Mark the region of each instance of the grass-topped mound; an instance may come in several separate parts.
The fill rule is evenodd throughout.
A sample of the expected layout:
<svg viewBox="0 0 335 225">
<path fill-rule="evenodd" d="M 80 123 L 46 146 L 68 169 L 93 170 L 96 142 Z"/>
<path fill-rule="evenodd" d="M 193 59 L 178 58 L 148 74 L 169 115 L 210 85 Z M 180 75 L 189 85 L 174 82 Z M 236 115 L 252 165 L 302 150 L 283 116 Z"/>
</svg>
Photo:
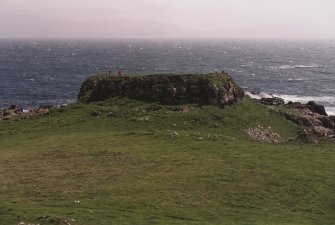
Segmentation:
<svg viewBox="0 0 335 225">
<path fill-rule="evenodd" d="M 148 75 L 109 76 L 107 75 L 93 76 L 84 81 L 81 87 L 78 99 L 82 102 L 100 101 L 112 97 L 125 97 L 142 100 L 159 102 L 166 104 L 176 104 L 195 103 L 205 105 L 215 105 L 222 106 L 234 103 L 239 99 L 243 98 L 244 94 L 243 90 L 238 86 L 228 74 L 224 73 L 198 74 L 184 74 L 178 75 L 170 74 Z"/>
<path fill-rule="evenodd" d="M 148 224 L 200 224 L 237 224 L 312 225 L 316 224 L 331 225 L 335 223 L 334 193 L 335 187 L 335 149 L 332 143 L 322 142 L 318 145 L 309 145 L 294 141 L 301 127 L 292 123 L 272 110 L 245 99 L 223 109 L 209 105 L 202 106 L 198 104 L 168 105 L 159 103 L 145 102 L 124 98 L 113 98 L 87 104 L 77 103 L 42 116 L 32 119 L 0 121 L 0 225 L 35 224 L 52 225 L 69 224 L 73 225 Z M 280 140 L 277 144 L 257 141 L 249 137 L 250 132 L 256 135 L 263 132 L 269 132 Z"/>
</svg>

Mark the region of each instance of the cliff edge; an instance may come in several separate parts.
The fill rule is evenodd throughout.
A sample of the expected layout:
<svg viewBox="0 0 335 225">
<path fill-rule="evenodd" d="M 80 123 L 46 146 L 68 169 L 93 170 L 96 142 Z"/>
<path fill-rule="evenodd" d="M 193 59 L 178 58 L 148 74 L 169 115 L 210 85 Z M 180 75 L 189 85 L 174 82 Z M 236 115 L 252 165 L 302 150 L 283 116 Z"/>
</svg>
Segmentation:
<svg viewBox="0 0 335 225">
<path fill-rule="evenodd" d="M 93 102 L 102 100 L 113 97 L 126 97 L 134 99 L 159 102 L 166 104 L 175 104 L 196 103 L 204 105 L 215 105 L 221 107 L 232 104 L 244 97 L 244 92 L 233 80 L 226 72 L 221 73 L 199 74 L 184 74 L 180 75 L 170 74 L 146 75 L 112 76 L 103 75 L 90 77 L 82 83 L 78 98 L 80 102 Z"/>
</svg>

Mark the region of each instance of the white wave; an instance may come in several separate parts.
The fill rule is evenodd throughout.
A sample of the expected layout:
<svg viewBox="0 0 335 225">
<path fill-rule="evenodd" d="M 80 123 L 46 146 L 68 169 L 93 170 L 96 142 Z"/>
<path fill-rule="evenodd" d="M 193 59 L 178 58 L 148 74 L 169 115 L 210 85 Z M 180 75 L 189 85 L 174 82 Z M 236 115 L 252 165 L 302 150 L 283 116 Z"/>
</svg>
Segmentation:
<svg viewBox="0 0 335 225">
<path fill-rule="evenodd" d="M 323 68 L 325 67 L 321 65 L 317 65 L 311 64 L 313 65 L 296 65 L 291 68 L 297 69 L 302 68 Z"/>
<path fill-rule="evenodd" d="M 285 65 L 275 66 L 271 66 L 271 69 L 302 69 L 306 68 L 304 69 L 313 68 L 324 68 L 324 66 L 315 64 L 310 64 L 312 65 Z"/>
<path fill-rule="evenodd" d="M 335 107 L 325 107 L 326 111 L 328 115 L 332 115 L 335 116 Z"/>
<path fill-rule="evenodd" d="M 335 102 L 335 96 L 308 96 L 290 95 L 277 95 L 275 94 L 274 96 L 284 99 L 287 103 L 289 101 L 296 102 L 307 103 L 308 101 L 312 101 L 325 103 L 334 104 Z"/>
<path fill-rule="evenodd" d="M 290 65 L 283 65 L 276 68 L 283 69 L 292 69 L 292 66 Z"/>
<path fill-rule="evenodd" d="M 289 78 L 288 81 L 302 81 L 306 79 L 303 78 L 298 78 L 292 79 L 294 78 Z"/>
<path fill-rule="evenodd" d="M 273 98 L 274 96 L 270 94 L 262 92 L 258 93 L 257 94 L 246 91 L 245 94 L 246 95 L 254 99 L 269 98 Z"/>
<path fill-rule="evenodd" d="M 169 69 L 163 68 L 156 68 L 153 70 L 158 71 L 167 71 Z"/>
<path fill-rule="evenodd" d="M 282 65 L 278 66 L 270 66 L 271 69 L 292 69 L 292 66 L 290 65 Z"/>
</svg>

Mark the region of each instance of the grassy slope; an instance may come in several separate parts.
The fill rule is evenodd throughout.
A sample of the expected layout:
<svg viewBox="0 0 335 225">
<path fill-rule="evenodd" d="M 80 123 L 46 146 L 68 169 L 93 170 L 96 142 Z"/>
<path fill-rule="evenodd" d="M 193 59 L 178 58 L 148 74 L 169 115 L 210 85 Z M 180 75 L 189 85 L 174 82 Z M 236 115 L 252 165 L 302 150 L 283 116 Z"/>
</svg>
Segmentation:
<svg viewBox="0 0 335 225">
<path fill-rule="evenodd" d="M 0 123 L 0 225 L 17 224 L 21 221 L 45 224 L 57 224 L 57 218 L 76 219 L 71 224 L 99 225 L 110 224 L 323 224 L 335 224 L 335 181 L 334 177 L 335 157 L 335 149 L 333 144 L 309 145 L 293 142 L 278 144 L 258 143 L 249 139 L 242 130 L 259 125 L 269 126 L 286 138 L 294 137 L 300 128 L 270 112 L 264 106 L 255 105 L 247 99 L 235 106 L 222 109 L 210 106 L 202 107 L 190 106 L 190 112 L 186 113 L 178 111 L 182 106 L 166 106 L 123 99 L 114 99 L 94 104 L 75 104 L 62 111 L 40 118 Z M 37 219 L 45 214 L 56 216 L 45 220 Z M 149 116 L 149 121 L 138 121 L 138 118 Z M 101 113 L 100 117 L 91 116 L 92 111 Z M 173 136 L 173 131 L 178 133 L 177 137 Z M 113 116 L 106 116 L 113 111 Z"/>
</svg>

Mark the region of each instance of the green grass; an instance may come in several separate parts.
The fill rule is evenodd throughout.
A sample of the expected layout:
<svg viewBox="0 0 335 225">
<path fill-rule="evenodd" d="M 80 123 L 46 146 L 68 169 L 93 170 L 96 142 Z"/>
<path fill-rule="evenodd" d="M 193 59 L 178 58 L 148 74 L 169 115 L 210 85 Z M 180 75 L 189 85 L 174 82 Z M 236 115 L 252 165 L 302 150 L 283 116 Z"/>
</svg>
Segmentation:
<svg viewBox="0 0 335 225">
<path fill-rule="evenodd" d="M 294 139 L 301 128 L 288 121 L 262 106 L 256 105 L 247 99 L 233 106 L 222 109 L 211 106 L 200 107 L 196 105 L 189 105 L 185 113 L 186 106 L 168 106 L 125 99 L 112 99 L 101 102 L 88 104 L 76 104 L 46 116 L 18 121 L 6 121 L 0 123 L 0 225 L 13 225 L 21 222 L 50 225 L 61 224 L 66 220 L 73 224 L 91 225 L 130 224 L 224 224 L 248 225 L 255 224 L 315 224 L 326 225 L 335 224 L 335 145 L 327 142 L 316 145 L 309 145 L 294 141 L 289 141 L 279 144 L 258 143 L 252 140 L 245 134 L 244 129 L 259 125 L 266 127 L 270 126 L 285 139 Z M 147 117 L 150 121 L 140 121 Z"/>
</svg>

